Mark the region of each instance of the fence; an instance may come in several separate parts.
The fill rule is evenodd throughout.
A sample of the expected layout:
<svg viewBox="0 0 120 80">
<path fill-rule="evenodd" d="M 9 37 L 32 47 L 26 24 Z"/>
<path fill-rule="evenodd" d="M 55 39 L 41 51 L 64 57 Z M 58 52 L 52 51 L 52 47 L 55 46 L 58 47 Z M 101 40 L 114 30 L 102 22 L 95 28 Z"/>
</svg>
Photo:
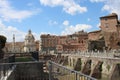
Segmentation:
<svg viewBox="0 0 120 80">
<path fill-rule="evenodd" d="M 11 72 L 14 70 L 15 66 L 11 63 L 9 64 L 5 63 L 1 63 L 0 66 L 0 80 L 6 80 L 9 75 L 10 77 Z"/>
<path fill-rule="evenodd" d="M 13 54 L 14 54 L 15 57 L 32 57 L 33 59 L 38 61 L 39 59 L 39 52 L 35 51 L 33 52 L 26 53 L 28 52 L 20 53 L 7 53 L 8 55 Z"/>
<path fill-rule="evenodd" d="M 81 73 L 82 72 L 78 72 L 74 70 L 69 69 L 59 64 L 55 63 L 51 61 L 48 61 L 48 62 L 47 66 L 43 66 L 47 63 L 45 61 L 31 62 L 20 62 L 15 63 L 15 55 L 11 55 L 13 56 L 9 56 L 9 57 L 2 60 L 1 61 L 2 63 L 0 65 L 0 80 L 96 80 L 96 79 Z M 45 71 L 43 70 L 46 69 Z M 47 68 L 44 68 L 45 67 Z"/>
<path fill-rule="evenodd" d="M 63 66 L 53 62 L 49 61 L 49 80 L 98 80 L 94 78 L 93 78 L 82 73 L 74 70 L 69 69 Z"/>
<path fill-rule="evenodd" d="M 2 59 L 0 59 L 0 63 L 8 63 L 15 62 L 15 55 L 13 54 L 11 55 L 10 55 Z"/>
<path fill-rule="evenodd" d="M 0 80 L 6 80 L 6 79 L 10 74 L 14 68 L 15 66 L 11 63 L 15 62 L 15 55 L 13 53 L 12 55 L 8 55 L 8 56 L 0 60 Z M 9 64 L 8 65 L 8 63 L 9 63 Z"/>
<path fill-rule="evenodd" d="M 49 77 L 48 72 L 44 72 L 43 68 L 43 64 L 46 62 L 42 61 L 39 61 L 41 62 L 21 62 L 17 63 L 19 62 L 15 63 L 1 63 L 0 66 L 0 80 L 50 80 L 48 79 Z"/>
<path fill-rule="evenodd" d="M 48 70 L 45 72 L 44 73 L 43 67 L 44 61 L 40 62 L 29 62 L 13 63 L 1 63 L 0 66 L 0 80 L 96 80 L 96 79 L 89 76 L 85 75 L 80 72 L 75 71 L 67 68 L 63 66 L 53 62 L 49 61 L 48 63 L 49 67 L 48 65 Z"/>
</svg>

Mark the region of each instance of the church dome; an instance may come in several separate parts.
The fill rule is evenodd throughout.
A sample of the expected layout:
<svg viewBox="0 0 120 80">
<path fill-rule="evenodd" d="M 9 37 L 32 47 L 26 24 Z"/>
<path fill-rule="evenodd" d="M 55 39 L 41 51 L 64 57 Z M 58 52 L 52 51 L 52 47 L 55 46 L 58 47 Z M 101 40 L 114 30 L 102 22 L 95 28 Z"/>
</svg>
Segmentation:
<svg viewBox="0 0 120 80">
<path fill-rule="evenodd" d="M 34 40 L 35 39 L 31 32 L 31 30 L 29 30 L 27 35 L 25 36 L 25 40 Z"/>
</svg>

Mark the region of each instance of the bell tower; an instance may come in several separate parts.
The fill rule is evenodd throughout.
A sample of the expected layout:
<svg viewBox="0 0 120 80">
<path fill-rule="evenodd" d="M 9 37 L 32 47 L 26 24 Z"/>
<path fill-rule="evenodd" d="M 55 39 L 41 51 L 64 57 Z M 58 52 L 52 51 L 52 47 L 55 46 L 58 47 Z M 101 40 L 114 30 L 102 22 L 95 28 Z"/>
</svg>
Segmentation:
<svg viewBox="0 0 120 80">
<path fill-rule="evenodd" d="M 15 52 L 15 34 L 13 34 L 13 42 L 12 46 L 13 48 L 13 52 Z"/>
</svg>

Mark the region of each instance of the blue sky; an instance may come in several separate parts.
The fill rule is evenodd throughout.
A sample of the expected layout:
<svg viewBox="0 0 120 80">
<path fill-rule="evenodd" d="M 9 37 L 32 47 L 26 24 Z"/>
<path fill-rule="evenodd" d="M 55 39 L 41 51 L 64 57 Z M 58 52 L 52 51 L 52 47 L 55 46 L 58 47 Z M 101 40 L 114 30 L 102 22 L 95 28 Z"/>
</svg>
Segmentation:
<svg viewBox="0 0 120 80">
<path fill-rule="evenodd" d="M 96 30 L 100 29 L 99 28 L 98 26 L 100 25 L 99 17 L 107 15 L 113 12 L 118 14 L 119 17 L 120 15 L 120 0 L 0 0 L 0 35 L 3 35 L 7 37 L 7 42 L 11 42 L 13 34 L 15 34 L 16 40 L 17 41 L 24 41 L 25 36 L 28 32 L 29 29 L 31 29 L 33 34 L 34 35 L 36 40 L 39 40 L 41 34 L 47 34 L 64 35 L 71 34 L 78 31 L 83 30 L 87 31 L 88 32 Z"/>
</svg>

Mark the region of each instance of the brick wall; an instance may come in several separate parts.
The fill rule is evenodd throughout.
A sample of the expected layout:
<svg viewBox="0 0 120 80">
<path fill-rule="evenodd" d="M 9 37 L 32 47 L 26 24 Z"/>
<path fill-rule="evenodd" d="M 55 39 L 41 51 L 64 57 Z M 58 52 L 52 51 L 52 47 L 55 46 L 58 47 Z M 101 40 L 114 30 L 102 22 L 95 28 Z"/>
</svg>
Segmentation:
<svg viewBox="0 0 120 80">
<path fill-rule="evenodd" d="M 99 30 L 97 31 L 89 32 L 88 37 L 89 40 L 93 40 L 94 41 L 99 39 L 101 35 L 101 30 Z"/>
</svg>

